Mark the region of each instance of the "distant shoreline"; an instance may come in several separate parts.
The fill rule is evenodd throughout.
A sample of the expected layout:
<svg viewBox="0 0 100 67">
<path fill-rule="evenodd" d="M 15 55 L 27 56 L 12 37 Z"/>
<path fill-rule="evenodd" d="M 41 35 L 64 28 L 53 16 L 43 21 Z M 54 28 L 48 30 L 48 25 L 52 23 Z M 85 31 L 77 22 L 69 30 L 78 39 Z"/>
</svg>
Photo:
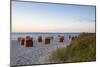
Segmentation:
<svg viewBox="0 0 100 67">
<path fill-rule="evenodd" d="M 34 34 L 32 33 L 37 34 L 37 33 L 44 34 L 68 34 L 72 33 L 76 34 L 85 33 L 97 33 L 95 32 L 10 32 L 13 34 Z"/>
</svg>

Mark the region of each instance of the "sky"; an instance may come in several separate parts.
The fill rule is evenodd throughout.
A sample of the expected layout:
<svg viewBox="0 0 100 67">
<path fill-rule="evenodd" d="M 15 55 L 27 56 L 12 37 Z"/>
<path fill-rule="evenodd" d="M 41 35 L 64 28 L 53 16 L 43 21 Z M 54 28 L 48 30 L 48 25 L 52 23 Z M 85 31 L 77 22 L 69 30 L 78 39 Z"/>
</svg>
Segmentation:
<svg viewBox="0 0 100 67">
<path fill-rule="evenodd" d="M 60 4 L 48 3 L 44 3 L 28 2 L 24 2 L 12 1 L 12 7 L 11 5 L 12 9 L 12 32 L 95 32 L 95 7 L 93 6 L 88 6 L 76 5 Z"/>
</svg>

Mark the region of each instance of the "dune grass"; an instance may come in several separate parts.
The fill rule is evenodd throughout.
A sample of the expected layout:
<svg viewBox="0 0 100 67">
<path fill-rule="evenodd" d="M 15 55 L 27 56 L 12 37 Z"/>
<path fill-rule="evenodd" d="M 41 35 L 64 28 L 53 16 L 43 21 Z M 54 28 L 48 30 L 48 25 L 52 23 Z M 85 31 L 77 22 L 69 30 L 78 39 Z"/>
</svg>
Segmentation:
<svg viewBox="0 0 100 67">
<path fill-rule="evenodd" d="M 59 63 L 74 62 L 89 61 L 95 61 L 96 59 L 96 34 L 94 33 L 83 33 L 79 35 L 77 39 L 76 37 L 76 39 L 71 41 L 71 42 L 68 46 L 61 48 L 57 48 L 54 50 L 53 51 L 50 55 L 49 54 L 48 61 L 51 63 Z"/>
</svg>

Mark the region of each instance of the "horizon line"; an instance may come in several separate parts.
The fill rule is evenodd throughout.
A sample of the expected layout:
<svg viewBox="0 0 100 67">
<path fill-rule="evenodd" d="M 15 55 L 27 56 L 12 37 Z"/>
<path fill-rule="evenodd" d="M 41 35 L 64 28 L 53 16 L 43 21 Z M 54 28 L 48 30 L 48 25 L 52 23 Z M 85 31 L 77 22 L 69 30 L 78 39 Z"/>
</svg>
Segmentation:
<svg viewBox="0 0 100 67">
<path fill-rule="evenodd" d="M 97 33 L 95 32 L 10 32 L 13 33 Z"/>
</svg>

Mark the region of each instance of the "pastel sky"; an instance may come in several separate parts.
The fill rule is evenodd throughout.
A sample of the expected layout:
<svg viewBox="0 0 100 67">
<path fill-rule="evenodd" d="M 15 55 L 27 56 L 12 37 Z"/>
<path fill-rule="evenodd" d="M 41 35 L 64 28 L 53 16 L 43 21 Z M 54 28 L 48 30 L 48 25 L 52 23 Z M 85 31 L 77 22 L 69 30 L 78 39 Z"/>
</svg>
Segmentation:
<svg viewBox="0 0 100 67">
<path fill-rule="evenodd" d="M 44 3 L 28 2 L 24 2 L 12 1 L 12 32 L 95 32 L 95 6 L 88 6 L 72 5 L 56 4 Z"/>
</svg>

